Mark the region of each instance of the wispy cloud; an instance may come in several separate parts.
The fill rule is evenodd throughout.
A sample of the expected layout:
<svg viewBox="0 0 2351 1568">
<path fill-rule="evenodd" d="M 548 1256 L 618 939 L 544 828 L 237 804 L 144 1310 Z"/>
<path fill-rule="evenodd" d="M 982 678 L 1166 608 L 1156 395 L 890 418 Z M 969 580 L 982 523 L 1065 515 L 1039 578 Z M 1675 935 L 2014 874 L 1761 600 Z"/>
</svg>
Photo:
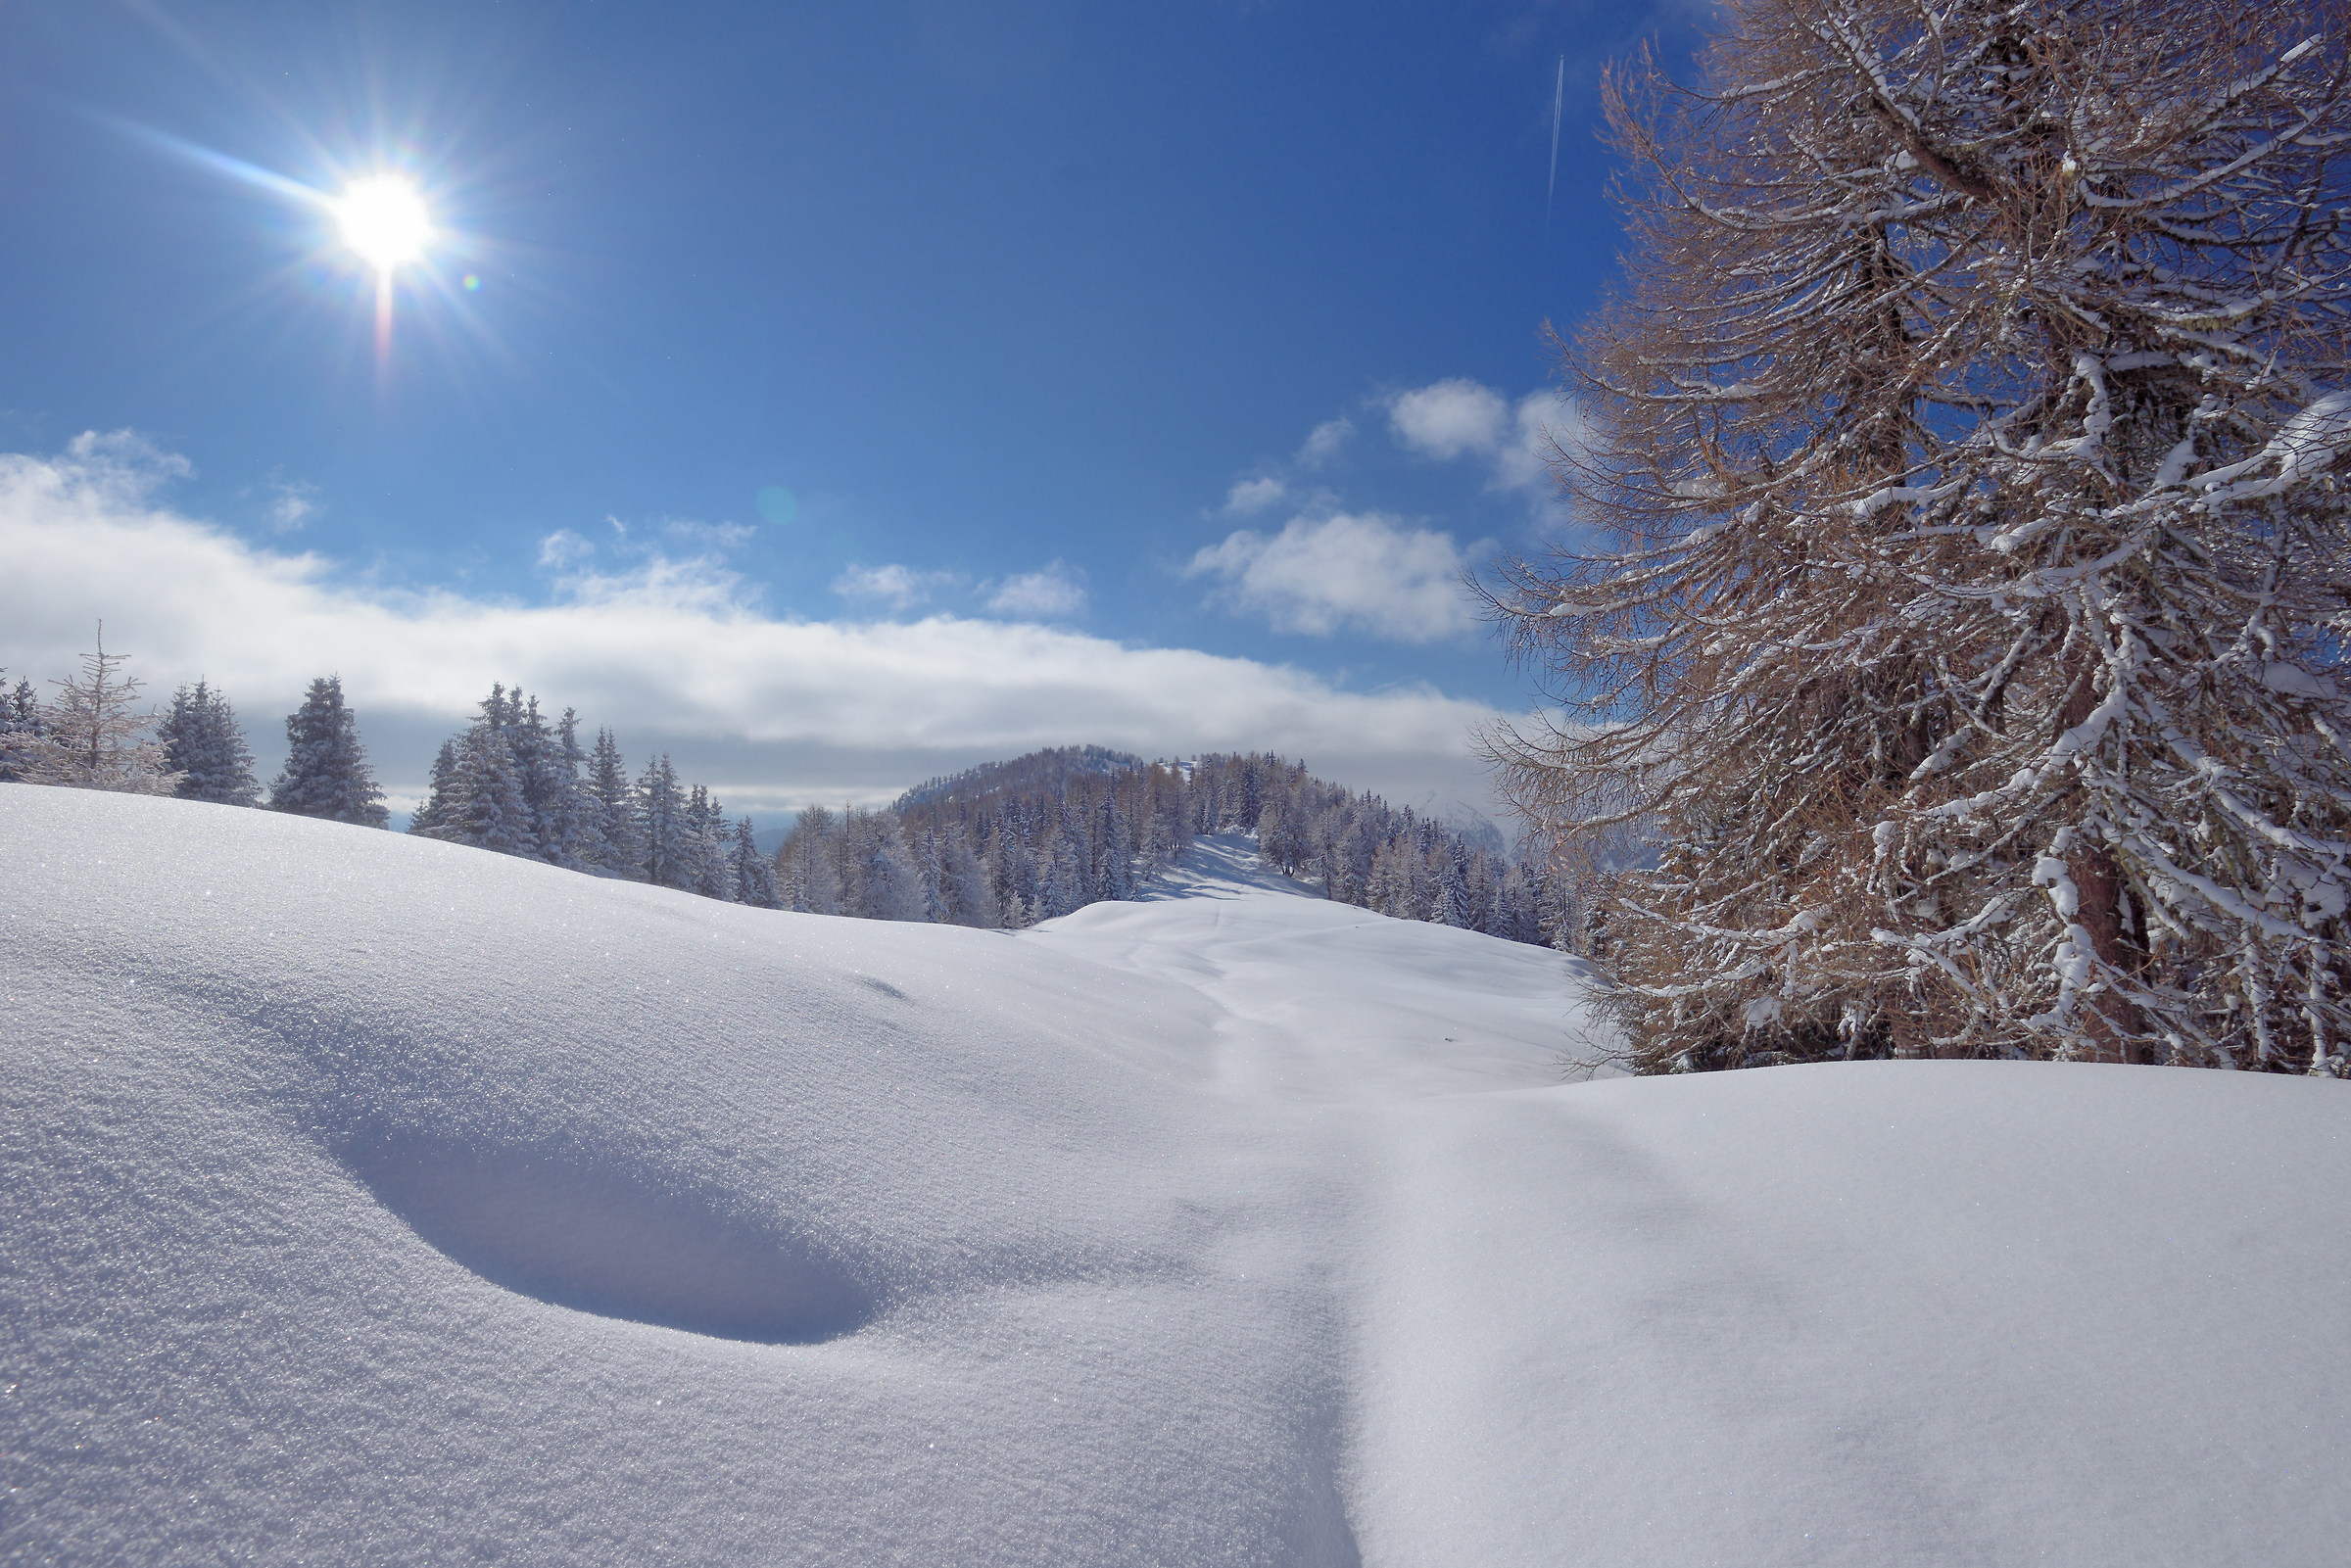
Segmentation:
<svg viewBox="0 0 2351 1568">
<path fill-rule="evenodd" d="M 898 614 L 929 601 L 935 593 L 959 582 L 955 573 L 918 570 L 902 564 L 866 565 L 851 563 L 832 582 L 832 593 L 850 601 L 878 603 Z"/>
<path fill-rule="evenodd" d="M 662 532 L 666 538 L 705 550 L 723 552 L 737 548 L 748 543 L 759 532 L 755 526 L 729 522 L 713 524 L 691 519 L 669 518 L 662 521 Z"/>
<path fill-rule="evenodd" d="M 1323 422 L 1315 427 L 1300 448 L 1295 460 L 1301 466 L 1311 468 L 1321 466 L 1337 456 L 1354 435 L 1356 428 L 1351 419 L 1341 416 Z"/>
<path fill-rule="evenodd" d="M 63 454 L 37 465 L 37 472 L 26 475 L 29 484 L 54 499 L 74 499 L 105 506 L 133 506 L 143 503 L 171 481 L 194 476 L 196 467 L 183 456 L 159 448 L 134 431 L 125 429 L 107 432 L 87 431 L 72 439 Z"/>
<path fill-rule="evenodd" d="M 538 562 L 541 567 L 556 571 L 568 571 L 593 558 L 597 546 L 581 535 L 568 529 L 559 529 L 542 538 L 538 554 Z"/>
<path fill-rule="evenodd" d="M 735 523 L 712 524 L 686 518 L 662 518 L 645 530 L 636 530 L 616 515 L 604 518 L 610 537 L 598 540 L 571 529 L 558 529 L 542 538 L 536 563 L 554 575 L 557 591 L 573 597 L 603 592 L 602 585 L 650 572 L 674 571 L 689 562 L 713 575 L 732 578 L 723 561 L 729 552 L 748 543 L 759 531 L 753 526 Z M 684 546 L 683 555 L 672 555 L 667 546 Z"/>
<path fill-rule="evenodd" d="M 264 750 L 311 677 L 340 672 L 387 787 L 412 798 L 439 739 L 461 722 L 493 678 L 513 682 L 617 731 L 633 756 L 663 748 L 741 810 L 884 798 L 918 779 L 1042 745 L 1093 741 L 1159 755 L 1225 748 L 1271 748 L 1302 756 L 1332 778 L 1413 799 L 1432 789 L 1481 790 L 1466 733 L 1495 710 L 1421 688 L 1352 693 L 1300 670 L 1182 648 L 1148 648 L 1030 622 L 936 614 L 918 620 L 792 620 L 763 611 L 754 588 L 710 557 L 637 556 L 602 569 L 557 545 L 555 602 L 534 605 L 350 585 L 323 556 L 263 548 L 154 502 L 154 486 L 185 466 L 147 449 L 87 438 L 54 459 L 0 454 L 0 665 L 37 678 L 70 672 L 96 616 L 155 689 L 205 674 L 237 701 L 255 744 Z M 1269 547 L 1254 580 L 1271 586 L 1290 546 Z"/>
<path fill-rule="evenodd" d="M 1417 527 L 1377 513 L 1298 517 L 1273 536 L 1243 529 L 1194 554 L 1186 575 L 1212 577 L 1221 584 L 1221 595 L 1236 608 L 1263 614 L 1276 629 L 1321 636 L 1349 629 L 1395 641 L 1426 642 L 1458 636 L 1477 624 L 1473 606 L 1460 584 L 1466 558 L 1450 534 Z"/>
<path fill-rule="evenodd" d="M 1230 487 L 1222 510 L 1229 515 L 1251 515 L 1276 506 L 1290 496 L 1290 489 L 1283 480 L 1270 475 L 1238 480 Z"/>
<path fill-rule="evenodd" d="M 266 514 L 272 528 L 279 533 L 293 532 L 302 528 L 323 511 L 320 488 L 312 482 L 287 479 L 274 471 L 264 487 L 268 496 Z"/>
</svg>

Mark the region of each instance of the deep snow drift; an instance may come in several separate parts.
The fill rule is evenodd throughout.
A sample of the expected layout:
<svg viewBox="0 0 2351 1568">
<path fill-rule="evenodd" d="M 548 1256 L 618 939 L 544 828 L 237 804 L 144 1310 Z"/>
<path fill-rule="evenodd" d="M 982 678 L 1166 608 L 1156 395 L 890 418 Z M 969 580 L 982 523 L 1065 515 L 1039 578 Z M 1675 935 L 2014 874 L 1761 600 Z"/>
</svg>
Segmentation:
<svg viewBox="0 0 2351 1568">
<path fill-rule="evenodd" d="M 1559 1062 L 1591 1048 L 1572 967 L 1558 955 L 1300 897 L 1223 841 L 1144 903 L 1098 905 L 1021 936 L 755 912 L 399 836 L 227 808 L 7 785 L 0 805 L 0 1558 L 30 1563 L 994 1563 L 2320 1564 L 2340 1560 L 2351 1421 L 2351 1161 L 2345 1085 L 2172 1070 L 2003 1064 L 1885 1064 L 1563 1084 Z"/>
</svg>

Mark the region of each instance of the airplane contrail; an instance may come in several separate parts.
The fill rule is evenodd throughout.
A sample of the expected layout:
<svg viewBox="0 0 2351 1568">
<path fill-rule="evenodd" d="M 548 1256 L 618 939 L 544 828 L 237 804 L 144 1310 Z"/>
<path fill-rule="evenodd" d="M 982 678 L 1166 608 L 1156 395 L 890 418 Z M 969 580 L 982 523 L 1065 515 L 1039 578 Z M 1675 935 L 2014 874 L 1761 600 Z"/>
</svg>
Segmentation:
<svg viewBox="0 0 2351 1568">
<path fill-rule="evenodd" d="M 1559 58 L 1555 89 L 1554 121 L 1551 143 L 1550 167 L 1547 182 L 1544 238 L 1547 247 L 1551 228 L 1563 103 L 1564 57 L 1562 53 Z"/>
</svg>

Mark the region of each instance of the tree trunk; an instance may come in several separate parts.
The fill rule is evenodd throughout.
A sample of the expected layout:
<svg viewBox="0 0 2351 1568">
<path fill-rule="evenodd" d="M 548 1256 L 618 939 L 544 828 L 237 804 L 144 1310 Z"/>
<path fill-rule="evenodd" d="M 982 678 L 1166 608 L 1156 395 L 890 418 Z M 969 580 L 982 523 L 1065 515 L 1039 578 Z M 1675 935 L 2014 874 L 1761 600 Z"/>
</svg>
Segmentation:
<svg viewBox="0 0 2351 1568">
<path fill-rule="evenodd" d="M 2099 965 L 2116 971 L 2136 974 L 2146 958 L 2132 939 L 2123 911 L 2124 879 L 2109 850 L 2101 843 L 2086 845 L 2067 858 L 2067 870 L 2079 898 L 2075 921 L 2088 936 Z M 2122 1065 L 2148 1060 L 2140 1041 L 2145 1023 L 2138 1008 L 2110 994 L 2084 1001 L 2087 1014 L 2083 1032 L 2089 1043 L 2088 1060 Z M 2054 730 L 2059 736 L 2087 721 L 2097 704 L 2094 680 L 2086 674 L 2073 689 L 2058 716 Z"/>
</svg>

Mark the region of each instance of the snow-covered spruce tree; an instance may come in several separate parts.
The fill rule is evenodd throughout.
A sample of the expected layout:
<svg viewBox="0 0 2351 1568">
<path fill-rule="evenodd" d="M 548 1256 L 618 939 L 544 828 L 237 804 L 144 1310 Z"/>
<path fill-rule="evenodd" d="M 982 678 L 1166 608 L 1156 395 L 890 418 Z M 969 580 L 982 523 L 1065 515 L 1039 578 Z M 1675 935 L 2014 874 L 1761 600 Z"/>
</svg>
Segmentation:
<svg viewBox="0 0 2351 1568">
<path fill-rule="evenodd" d="M 513 855 L 529 854 L 533 842 L 511 743 L 509 703 L 504 686 L 497 683 L 464 733 L 443 743 L 432 767 L 427 799 L 409 821 L 409 832 Z"/>
<path fill-rule="evenodd" d="M 583 827 L 577 759 L 558 728 L 548 724 L 535 696 L 526 696 L 517 686 L 511 693 L 508 741 L 529 826 L 529 855 L 550 864 L 576 870 L 580 868 L 579 841 Z"/>
<path fill-rule="evenodd" d="M 94 651 L 84 656 L 79 677 L 56 682 L 57 696 L 42 709 L 30 742 L 13 766 L 23 782 L 131 793 L 171 794 L 181 778 L 168 764 L 163 742 L 149 736 L 157 721 L 154 713 L 133 711 L 142 683 L 120 672 L 129 656 L 106 652 L 100 622 Z"/>
<path fill-rule="evenodd" d="M 733 834 L 718 801 L 703 784 L 690 784 L 684 814 L 684 853 L 677 885 L 700 896 L 728 902 L 734 900 L 737 883 L 729 859 Z"/>
<path fill-rule="evenodd" d="M 170 707 L 158 728 L 168 769 L 182 775 L 174 792 L 181 798 L 251 807 L 259 803 L 260 786 L 253 770 L 253 756 L 226 696 L 200 679 L 194 686 L 177 688 Z"/>
<path fill-rule="evenodd" d="M 408 830 L 410 833 L 437 838 L 448 837 L 451 827 L 461 817 L 463 785 L 456 738 L 443 740 L 430 769 L 426 800 L 411 815 Z"/>
<path fill-rule="evenodd" d="M 645 879 L 646 848 L 638 827 L 634 791 L 628 780 L 625 759 L 610 729 L 600 729 L 588 759 L 584 786 L 593 823 L 594 868 L 609 876 L 638 879 Z"/>
<path fill-rule="evenodd" d="M 757 847 L 754 824 L 746 816 L 737 823 L 730 848 L 731 869 L 734 879 L 734 901 L 757 908 L 779 909 L 784 907 L 778 888 L 774 865 Z"/>
<path fill-rule="evenodd" d="M 585 756 L 577 744 L 577 716 L 567 709 L 559 725 L 549 727 L 536 698 L 497 682 L 464 734 L 444 744 L 434 764 L 427 801 L 411 820 L 409 832 L 576 870 L 604 870 L 603 808 L 580 775 Z M 617 776 L 619 761 L 616 749 L 610 760 Z"/>
<path fill-rule="evenodd" d="M 637 879 L 674 888 L 688 888 L 694 869 L 685 797 L 672 761 L 665 753 L 648 762 L 635 793 L 633 827 L 643 855 Z"/>
<path fill-rule="evenodd" d="M 455 791 L 459 802 L 455 818 L 439 831 L 441 835 L 456 842 L 517 857 L 533 857 L 536 844 L 531 809 L 526 799 L 509 716 L 497 689 L 485 716 L 460 738 Z"/>
<path fill-rule="evenodd" d="M 386 827 L 389 818 L 358 734 L 356 715 L 346 704 L 338 676 L 313 679 L 302 704 L 286 721 L 289 751 L 284 770 L 272 783 L 268 806 L 273 810 L 376 828 Z"/>
<path fill-rule="evenodd" d="M 554 729 L 552 742 L 531 768 L 528 785 L 539 813 L 541 854 L 552 863 L 571 870 L 596 871 L 604 865 L 607 851 L 602 832 L 602 804 L 592 788 L 585 769 L 590 758 L 578 739 L 579 720 L 575 710 L 567 706 Z"/>
<path fill-rule="evenodd" d="M 1490 596 L 1517 650 L 1547 672 L 1572 722 L 1492 737 L 1514 801 L 1565 848 L 1642 823 L 1660 851 L 1654 868 L 1604 877 L 1596 919 L 1638 1067 L 1656 1071 L 1864 1055 L 2049 1056 L 2339 1072 L 2351 1027 L 2344 970 L 2351 725 L 2340 640 L 2351 627 L 2351 534 L 2335 459 L 2347 444 L 2346 33 L 2339 0 L 2222 6 L 2191 0 L 1730 0 L 1699 91 L 1674 89 L 1646 64 L 1611 85 L 1611 118 L 1634 166 L 1628 293 L 1581 333 L 1566 359 L 1591 429 L 1561 478 L 1608 545 L 1510 566 Z"/>
</svg>

